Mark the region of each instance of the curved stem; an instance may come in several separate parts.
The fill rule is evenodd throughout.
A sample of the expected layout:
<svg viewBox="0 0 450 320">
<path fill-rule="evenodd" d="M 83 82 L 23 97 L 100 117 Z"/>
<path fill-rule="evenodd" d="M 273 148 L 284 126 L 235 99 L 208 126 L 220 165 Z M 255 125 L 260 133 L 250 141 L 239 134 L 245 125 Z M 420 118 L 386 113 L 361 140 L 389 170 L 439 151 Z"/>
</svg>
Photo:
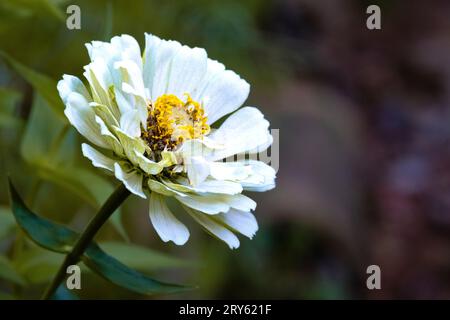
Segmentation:
<svg viewBox="0 0 450 320">
<path fill-rule="evenodd" d="M 72 249 L 66 256 L 55 277 L 44 293 L 41 299 L 49 299 L 55 292 L 58 287 L 65 279 L 67 275 L 67 267 L 79 262 L 80 258 L 99 230 L 112 214 L 130 194 L 130 193 L 122 183 L 117 188 L 106 201 L 95 216 L 91 220 L 83 233 L 82 233 Z"/>
</svg>

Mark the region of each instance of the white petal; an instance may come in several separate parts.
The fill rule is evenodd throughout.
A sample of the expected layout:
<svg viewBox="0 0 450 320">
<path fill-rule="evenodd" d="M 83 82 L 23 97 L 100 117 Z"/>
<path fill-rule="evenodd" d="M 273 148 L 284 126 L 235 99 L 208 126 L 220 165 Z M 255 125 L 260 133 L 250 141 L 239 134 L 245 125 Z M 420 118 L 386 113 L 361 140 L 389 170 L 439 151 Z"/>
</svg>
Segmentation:
<svg viewBox="0 0 450 320">
<path fill-rule="evenodd" d="M 211 81 L 214 81 L 219 75 L 225 71 L 225 66 L 221 63 L 215 60 L 210 59 L 208 58 L 207 62 L 207 66 L 206 73 L 200 84 L 195 92 L 193 92 L 192 97 L 195 101 L 201 101 L 206 89 L 209 87 Z"/>
<path fill-rule="evenodd" d="M 186 206 L 191 208 L 205 213 L 214 215 L 215 214 L 226 212 L 229 210 L 230 206 L 227 202 L 228 199 L 224 196 L 218 195 L 187 195 L 186 197 L 174 196 L 177 200 Z"/>
<path fill-rule="evenodd" d="M 84 156 L 91 160 L 92 164 L 96 167 L 103 168 L 108 170 L 114 172 L 114 165 L 115 161 L 112 159 L 104 155 L 100 152 L 96 150 L 96 149 L 85 143 L 82 143 L 82 152 Z"/>
<path fill-rule="evenodd" d="M 90 84 L 93 96 L 95 102 L 105 105 L 109 108 L 116 119 L 120 120 L 120 114 L 132 109 L 138 110 L 141 121 L 145 121 L 147 116 L 146 103 L 141 71 L 137 65 L 132 60 L 118 60 L 118 57 L 110 56 L 114 53 L 105 53 L 104 57 L 99 56 L 92 62 L 88 65 L 84 67 L 85 71 L 84 74 Z M 128 92 L 124 92 L 123 88 L 126 84 L 131 88 L 132 94 Z"/>
<path fill-rule="evenodd" d="M 161 153 L 162 159 L 161 161 L 163 162 L 165 166 L 170 166 L 178 163 L 178 161 L 174 152 L 170 151 L 162 151 Z"/>
<path fill-rule="evenodd" d="M 118 119 L 116 119 L 112 112 L 110 108 L 104 105 L 94 102 L 90 102 L 88 106 L 92 107 L 96 115 L 100 117 L 108 126 L 119 126 Z"/>
<path fill-rule="evenodd" d="M 210 149 L 224 149 L 225 147 L 224 145 L 217 142 L 211 139 L 207 136 L 203 136 L 199 141 L 206 147 Z M 211 132 L 215 131 L 217 129 L 211 128 Z"/>
<path fill-rule="evenodd" d="M 212 151 L 209 147 L 204 144 L 202 140 L 196 139 L 191 139 L 193 140 L 188 140 L 183 143 L 179 149 L 175 151 L 176 156 L 183 159 L 183 163 L 190 163 L 190 159 L 194 157 L 206 158 L 210 155 Z"/>
<path fill-rule="evenodd" d="M 94 101 L 100 104 L 106 105 L 112 109 L 112 113 L 118 118 L 118 114 L 116 109 L 113 109 L 115 105 L 108 91 L 110 86 L 114 85 L 112 76 L 110 71 L 105 61 L 99 58 L 94 62 L 92 62 L 84 67 L 85 71 L 83 74 L 88 81 L 90 85 Z"/>
<path fill-rule="evenodd" d="M 72 92 L 67 98 L 66 107 L 64 112 L 69 121 L 78 131 L 81 134 L 88 140 L 94 144 L 100 147 L 105 148 L 109 148 L 108 144 L 102 136 L 99 126 L 95 119 L 96 116 L 94 110 L 90 107 L 88 102 L 85 97 L 78 93 Z"/>
<path fill-rule="evenodd" d="M 218 130 L 215 131 L 210 134 L 209 138 L 221 144 L 225 145 L 225 148 L 220 150 L 216 149 L 208 157 L 209 160 L 219 160 L 236 154 L 243 153 L 249 150 L 253 150 L 259 146 L 267 143 L 269 122 L 265 119 L 263 115 L 258 109 L 251 107 L 244 107 L 228 117 Z"/>
<path fill-rule="evenodd" d="M 129 60 L 121 60 L 114 63 L 114 68 L 120 73 L 122 82 L 120 88 L 123 88 L 123 84 L 126 84 L 132 88 L 131 93 L 137 95 L 141 95 L 145 101 L 145 92 L 142 74 L 140 69 L 133 61 Z"/>
<path fill-rule="evenodd" d="M 160 96 L 166 92 L 171 64 L 172 59 L 181 47 L 180 42 L 163 40 L 151 34 L 145 34 L 146 45 L 144 53 L 144 63 L 143 67 L 144 83 L 145 87 L 149 89 L 152 101 L 155 101 Z"/>
<path fill-rule="evenodd" d="M 262 152 L 269 148 L 272 145 L 273 141 L 273 137 L 270 132 L 271 131 L 267 131 L 265 137 L 260 139 L 259 145 L 258 145 L 254 148 L 246 151 L 245 153 L 249 154 L 253 154 Z"/>
<path fill-rule="evenodd" d="M 196 195 L 190 194 L 186 194 L 186 197 L 175 196 L 176 199 L 184 205 L 207 214 L 213 215 L 227 212 L 230 208 L 234 208 L 241 211 L 248 211 L 256 209 L 256 202 L 246 196 L 241 194 L 231 195 L 210 194 Z"/>
<path fill-rule="evenodd" d="M 135 98 L 131 95 L 123 92 L 121 88 L 122 87 L 114 87 L 114 97 L 117 103 L 118 110 L 121 111 L 118 113 L 122 114 L 126 113 L 129 111 L 134 109 L 133 105 L 135 100 Z"/>
<path fill-rule="evenodd" d="M 121 84 L 120 86 L 123 96 L 118 89 L 115 90 L 117 101 L 123 102 L 124 98 L 137 112 L 141 123 L 145 128 L 148 114 L 147 105 L 147 95 L 144 86 L 143 78 L 141 69 L 131 60 L 121 60 L 123 61 L 118 61 L 114 64 L 114 68 L 120 71 L 121 77 Z"/>
<path fill-rule="evenodd" d="M 248 177 L 240 181 L 239 181 L 244 189 L 249 191 L 260 192 L 266 191 L 275 188 L 275 181 L 276 173 L 274 169 L 268 165 L 260 161 L 252 160 L 245 162 L 252 167 L 252 174 Z"/>
<path fill-rule="evenodd" d="M 191 185 L 195 186 L 205 181 L 209 174 L 210 173 L 209 164 L 204 158 L 200 157 L 191 157 L 193 158 L 189 158 L 189 163 L 185 164 L 185 166 L 187 169 L 187 174 Z"/>
<path fill-rule="evenodd" d="M 229 181 L 222 181 L 209 179 L 194 187 L 190 185 L 187 179 L 182 178 L 178 178 L 175 183 L 170 181 L 166 179 L 162 179 L 162 182 L 169 187 L 178 191 L 188 193 L 207 193 L 226 194 L 233 195 L 242 192 L 242 187 L 240 183 Z"/>
<path fill-rule="evenodd" d="M 145 199 L 146 199 L 146 195 L 144 193 L 142 188 L 143 176 L 137 171 L 131 168 L 124 164 L 120 164 L 116 162 L 114 165 L 114 171 L 116 178 L 123 182 L 126 188 L 131 192 Z"/>
<path fill-rule="evenodd" d="M 196 192 L 213 193 L 233 195 L 238 194 L 242 192 L 242 186 L 238 183 L 230 181 L 223 181 L 208 179 L 195 187 Z"/>
<path fill-rule="evenodd" d="M 187 196 L 183 193 L 173 189 L 166 185 L 156 180 L 152 179 L 148 179 L 148 186 L 150 190 L 159 194 L 167 196 L 174 196 L 185 197 Z"/>
<path fill-rule="evenodd" d="M 63 79 L 58 82 L 57 87 L 60 96 L 64 103 L 65 104 L 66 104 L 69 96 L 72 92 L 75 92 L 80 94 L 85 97 L 86 101 L 91 101 L 92 99 L 88 91 L 80 79 L 74 76 L 68 75 L 64 74 L 66 75 L 63 75 Z"/>
<path fill-rule="evenodd" d="M 141 126 L 141 124 L 138 111 L 135 109 L 133 109 L 121 115 L 120 122 L 120 127 L 124 132 L 130 136 L 135 137 L 140 137 L 141 133 L 140 124 Z"/>
<path fill-rule="evenodd" d="M 120 55 L 122 60 L 130 60 L 134 62 L 141 70 L 142 68 L 142 64 L 141 51 L 138 42 L 131 36 L 125 34 L 120 36 L 116 36 L 111 39 L 111 45 L 116 48 Z"/>
<path fill-rule="evenodd" d="M 207 75 L 205 81 L 204 87 L 198 89 L 199 93 L 199 97 L 204 104 L 204 106 L 208 119 L 208 123 L 212 124 L 223 116 L 237 110 L 245 101 L 249 95 L 250 85 L 244 80 L 240 78 L 237 74 L 230 70 L 223 70 L 223 65 L 212 60 L 208 60 L 208 64 Z"/>
<path fill-rule="evenodd" d="M 242 194 L 236 194 L 238 195 L 228 196 L 227 198 L 227 202 L 230 206 L 231 207 L 241 211 L 246 211 L 255 210 L 256 208 L 256 202 L 250 198 Z"/>
<path fill-rule="evenodd" d="M 161 178 L 161 182 L 168 188 L 171 190 L 175 190 L 178 191 L 182 193 L 195 193 L 195 188 L 189 185 L 189 183 L 188 179 L 184 178 L 179 178 L 184 180 L 182 184 L 178 179 L 177 182 L 173 182 L 168 179 L 164 178 Z"/>
<path fill-rule="evenodd" d="M 138 159 L 137 153 L 141 155 L 145 152 L 146 148 L 145 143 L 141 139 L 130 136 L 120 129 L 121 128 L 113 127 L 114 131 L 117 136 L 118 137 L 123 148 L 124 152 L 126 156 L 133 164 L 137 166 L 142 163 L 142 159 Z"/>
<path fill-rule="evenodd" d="M 207 55 L 205 49 L 195 48 L 190 48 L 187 46 L 182 46 L 177 52 L 172 61 L 168 81 L 167 93 L 174 94 L 179 97 L 183 96 L 186 93 L 192 94 L 200 82 L 205 76 L 207 64 Z"/>
<path fill-rule="evenodd" d="M 221 224 L 217 222 L 211 217 L 195 211 L 185 207 L 186 210 L 194 219 L 197 222 L 203 227 L 210 233 L 214 236 L 223 241 L 232 249 L 238 248 L 240 244 L 239 240 L 233 232 L 232 232 Z"/>
<path fill-rule="evenodd" d="M 119 155 L 123 155 L 123 148 L 121 144 L 115 135 L 112 134 L 108 127 L 100 117 L 96 115 L 94 118 L 97 124 L 99 125 L 101 134 L 103 138 L 107 143 L 108 144 L 108 148 L 112 150 L 117 154 Z"/>
<path fill-rule="evenodd" d="M 155 175 L 159 173 L 164 169 L 165 165 L 164 161 L 162 159 L 160 162 L 156 162 L 152 161 L 146 157 L 142 154 L 135 150 L 135 156 L 136 156 L 135 160 L 138 164 L 141 169 L 148 174 Z"/>
<path fill-rule="evenodd" d="M 181 245 L 185 244 L 189 237 L 189 232 L 185 225 L 180 222 L 172 213 L 167 206 L 164 201 L 164 197 L 159 195 L 153 192 L 150 197 L 149 211 L 149 215 L 152 223 L 156 231 L 160 237 L 164 242 L 173 241 L 176 245 Z"/>
<path fill-rule="evenodd" d="M 238 162 L 210 162 L 210 175 L 214 178 L 218 180 L 242 180 L 248 177 L 252 172 L 251 166 L 244 163 Z"/>
<path fill-rule="evenodd" d="M 249 212 L 240 211 L 238 210 L 232 209 L 225 213 L 220 214 L 213 217 L 214 218 L 238 232 L 251 239 L 255 234 L 258 229 L 258 224 L 253 214 Z"/>
<path fill-rule="evenodd" d="M 112 76 L 115 77 L 114 64 L 116 61 L 125 60 L 131 60 L 142 70 L 142 60 L 139 46 L 136 40 L 132 37 L 128 35 L 123 35 L 121 36 L 117 36 L 112 38 L 110 43 L 108 42 L 94 41 L 90 43 L 86 44 L 91 61 L 103 60 L 110 71 Z M 116 86 L 120 86 L 120 79 L 116 77 L 114 82 Z"/>
</svg>

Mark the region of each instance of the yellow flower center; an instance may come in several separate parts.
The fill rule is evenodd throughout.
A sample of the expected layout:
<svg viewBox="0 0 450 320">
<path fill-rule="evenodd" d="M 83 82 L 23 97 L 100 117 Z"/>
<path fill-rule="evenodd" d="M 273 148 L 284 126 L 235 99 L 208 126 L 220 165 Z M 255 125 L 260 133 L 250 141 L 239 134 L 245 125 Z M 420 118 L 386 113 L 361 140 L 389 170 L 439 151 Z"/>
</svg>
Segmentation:
<svg viewBox="0 0 450 320">
<path fill-rule="evenodd" d="M 187 101 L 183 101 L 176 96 L 171 94 L 164 94 L 157 99 L 154 104 L 149 103 L 148 107 L 147 130 L 142 130 L 142 137 L 147 143 L 153 151 L 172 150 L 174 149 L 185 140 L 200 138 L 210 132 L 210 128 L 207 122 L 207 118 L 204 114 L 204 110 L 200 103 L 193 100 L 189 94 L 185 94 Z"/>
</svg>

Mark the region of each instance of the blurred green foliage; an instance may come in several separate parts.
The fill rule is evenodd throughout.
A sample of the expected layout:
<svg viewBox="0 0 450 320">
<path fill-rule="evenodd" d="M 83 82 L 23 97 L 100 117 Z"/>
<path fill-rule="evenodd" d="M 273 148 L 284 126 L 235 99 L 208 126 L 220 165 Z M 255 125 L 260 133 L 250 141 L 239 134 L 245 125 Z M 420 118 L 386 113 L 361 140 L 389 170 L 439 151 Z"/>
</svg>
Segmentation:
<svg viewBox="0 0 450 320">
<path fill-rule="evenodd" d="M 211 58 L 221 61 L 229 68 L 235 70 L 262 92 L 267 88 L 274 91 L 279 82 L 293 74 L 292 62 L 301 63 L 307 54 L 299 54 L 297 43 L 285 35 L 272 36 L 261 23 L 272 9 L 273 3 L 265 0 L 231 1 L 183 0 L 132 0 L 69 1 L 65 0 L 2 0 L 0 4 L 0 175 L 0 299 L 37 298 L 61 262 L 62 255 L 42 250 L 26 239 L 16 227 L 9 207 L 6 180 L 10 175 L 31 209 L 48 218 L 80 230 L 112 191 L 116 182 L 97 169 L 93 168 L 80 152 L 81 137 L 67 122 L 62 112 L 63 107 L 56 90 L 56 82 L 65 73 L 81 76 L 88 57 L 84 44 L 93 40 L 109 40 L 112 36 L 124 33 L 134 36 L 143 48 L 144 32 L 153 33 L 163 38 L 174 39 L 191 46 L 205 47 Z M 161 243 L 150 226 L 145 210 L 146 205 L 136 199 L 129 199 L 121 210 L 113 215 L 110 225 L 104 228 L 97 239 L 104 250 L 125 264 L 146 274 L 157 274 L 177 282 L 199 284 L 200 290 L 175 297 L 253 297 L 268 298 L 277 297 L 296 298 L 307 297 L 330 298 L 346 295 L 339 282 L 318 274 L 313 277 L 319 281 L 311 281 L 308 274 L 297 271 L 299 260 L 314 254 L 314 244 L 320 241 L 307 229 L 291 224 L 286 232 L 284 224 L 263 228 L 252 242 L 246 241 L 238 251 L 230 251 L 222 244 L 199 232 L 192 232 L 192 239 L 187 247 L 179 248 Z M 143 297 L 110 285 L 88 273 L 84 289 L 78 294 L 82 297 L 135 298 Z M 65 23 L 66 15 L 65 9 L 71 3 L 81 7 L 81 30 L 68 30 Z M 177 258 L 146 248 L 149 244 L 177 256 Z M 243 277 L 247 288 L 236 287 Z M 67 292 L 59 291 L 60 296 L 68 298 Z M 292 234 L 293 238 L 284 238 L 279 235 Z M 286 270 L 281 276 L 276 270 Z M 302 290 L 299 289 L 298 281 L 302 281 Z M 252 90 L 250 103 L 255 95 Z"/>
</svg>

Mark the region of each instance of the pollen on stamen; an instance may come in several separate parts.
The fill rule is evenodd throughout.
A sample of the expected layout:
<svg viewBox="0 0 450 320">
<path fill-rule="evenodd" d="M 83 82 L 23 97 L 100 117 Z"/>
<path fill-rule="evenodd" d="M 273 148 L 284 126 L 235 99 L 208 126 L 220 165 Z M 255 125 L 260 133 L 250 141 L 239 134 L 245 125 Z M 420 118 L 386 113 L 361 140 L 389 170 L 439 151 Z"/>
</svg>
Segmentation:
<svg viewBox="0 0 450 320">
<path fill-rule="evenodd" d="M 173 150 L 184 141 L 196 138 L 200 138 L 210 132 L 210 128 L 207 123 L 207 119 L 203 108 L 199 102 L 193 100 L 189 94 L 185 94 L 186 98 L 184 102 L 175 95 L 169 94 L 164 94 L 157 99 L 154 103 L 149 103 L 148 106 L 147 130 L 142 130 L 142 137 L 154 152 L 159 152 L 165 150 Z"/>
</svg>

